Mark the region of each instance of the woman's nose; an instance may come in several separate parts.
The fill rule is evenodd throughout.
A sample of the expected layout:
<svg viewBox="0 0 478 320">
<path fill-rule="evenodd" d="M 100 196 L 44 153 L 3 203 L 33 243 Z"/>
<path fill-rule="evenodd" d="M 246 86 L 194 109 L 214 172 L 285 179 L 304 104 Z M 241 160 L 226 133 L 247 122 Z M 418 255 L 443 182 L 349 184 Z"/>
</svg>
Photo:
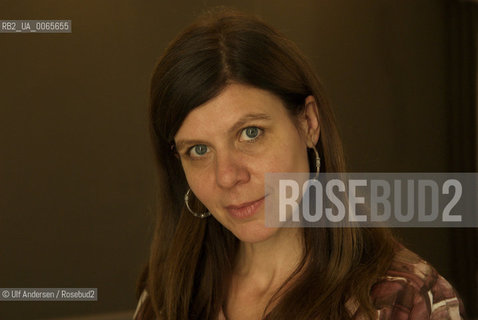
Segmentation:
<svg viewBox="0 0 478 320">
<path fill-rule="evenodd" d="M 248 182 L 250 178 L 250 174 L 248 168 L 247 163 L 239 153 L 232 151 L 216 153 L 216 164 L 215 171 L 217 184 L 221 187 L 227 189 L 231 188 L 238 184 L 240 184 Z"/>
</svg>

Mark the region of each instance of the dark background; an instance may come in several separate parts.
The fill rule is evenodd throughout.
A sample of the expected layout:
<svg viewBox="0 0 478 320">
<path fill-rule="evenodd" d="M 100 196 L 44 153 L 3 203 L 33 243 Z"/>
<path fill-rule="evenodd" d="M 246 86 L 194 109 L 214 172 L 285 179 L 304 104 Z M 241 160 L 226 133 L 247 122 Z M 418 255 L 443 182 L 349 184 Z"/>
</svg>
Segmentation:
<svg viewBox="0 0 478 320">
<path fill-rule="evenodd" d="M 276 0 L 184 1 L 109 0 L 95 1 L 26 1 L 0 0 L 0 19 L 72 19 L 72 34 L 0 34 L 0 287 L 98 287 L 99 302 L 0 302 L 0 319 L 41 319 L 98 313 L 129 312 L 135 308 L 135 282 L 148 255 L 154 208 L 155 171 L 147 126 L 148 85 L 154 64 L 172 38 L 208 6 L 224 4 L 257 14 L 293 39 L 310 59 L 321 78 L 337 115 L 346 150 L 350 171 L 425 172 L 476 171 L 476 78 L 477 8 L 472 1 L 427 0 L 305 1 Z M 433 264 L 462 294 L 471 315 L 477 317 L 478 255 L 476 230 L 409 229 L 397 231 L 403 242 Z M 121 318 L 118 313 L 107 319 Z"/>
</svg>

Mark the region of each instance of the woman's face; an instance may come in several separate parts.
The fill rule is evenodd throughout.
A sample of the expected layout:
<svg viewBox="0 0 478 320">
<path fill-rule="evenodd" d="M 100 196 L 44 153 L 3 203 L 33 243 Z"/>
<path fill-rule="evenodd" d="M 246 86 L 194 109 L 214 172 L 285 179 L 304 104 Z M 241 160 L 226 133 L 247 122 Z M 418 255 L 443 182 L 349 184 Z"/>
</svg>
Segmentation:
<svg viewBox="0 0 478 320">
<path fill-rule="evenodd" d="M 265 227 L 264 209 L 265 189 L 265 172 L 309 172 L 306 147 L 316 145 L 319 134 L 316 102 L 311 96 L 307 98 L 305 112 L 295 120 L 291 117 L 278 97 L 267 91 L 238 84 L 230 84 L 218 96 L 191 111 L 185 119 L 175 137 L 175 142 L 190 189 L 219 222 L 241 240 L 247 242 L 257 242 L 267 239 L 276 233 L 278 229 Z"/>
</svg>

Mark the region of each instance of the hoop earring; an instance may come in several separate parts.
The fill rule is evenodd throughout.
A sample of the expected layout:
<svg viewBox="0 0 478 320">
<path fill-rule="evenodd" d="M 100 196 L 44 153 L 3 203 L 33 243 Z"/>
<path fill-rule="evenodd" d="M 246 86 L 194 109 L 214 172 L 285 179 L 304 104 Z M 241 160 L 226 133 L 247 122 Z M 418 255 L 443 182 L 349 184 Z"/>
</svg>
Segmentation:
<svg viewBox="0 0 478 320">
<path fill-rule="evenodd" d="M 211 215 L 212 214 L 208 211 L 204 213 L 197 213 L 192 210 L 189 204 L 189 201 L 191 193 L 191 188 L 190 190 L 189 188 L 184 197 L 184 200 L 187 208 L 192 215 L 199 218 L 205 218 Z"/>
<path fill-rule="evenodd" d="M 314 177 L 314 179 L 317 179 L 319 176 L 320 171 L 320 167 L 321 163 L 319 154 L 315 146 L 313 148 L 309 148 L 313 150 L 315 154 L 315 158 L 316 174 Z"/>
</svg>

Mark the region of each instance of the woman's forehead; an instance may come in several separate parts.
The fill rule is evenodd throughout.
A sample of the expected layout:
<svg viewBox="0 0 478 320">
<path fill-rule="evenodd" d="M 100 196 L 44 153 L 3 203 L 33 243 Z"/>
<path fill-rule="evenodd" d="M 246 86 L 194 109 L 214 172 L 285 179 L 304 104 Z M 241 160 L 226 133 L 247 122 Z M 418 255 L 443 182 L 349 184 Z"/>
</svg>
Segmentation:
<svg viewBox="0 0 478 320">
<path fill-rule="evenodd" d="M 200 106 L 192 110 L 187 116 L 183 122 L 175 137 L 176 140 L 184 136 L 189 136 L 203 130 L 220 131 L 227 130 L 241 123 L 256 120 L 270 120 L 285 115 L 286 111 L 281 100 L 275 95 L 267 91 L 253 87 L 237 84 L 230 84 L 219 95 Z"/>
</svg>

